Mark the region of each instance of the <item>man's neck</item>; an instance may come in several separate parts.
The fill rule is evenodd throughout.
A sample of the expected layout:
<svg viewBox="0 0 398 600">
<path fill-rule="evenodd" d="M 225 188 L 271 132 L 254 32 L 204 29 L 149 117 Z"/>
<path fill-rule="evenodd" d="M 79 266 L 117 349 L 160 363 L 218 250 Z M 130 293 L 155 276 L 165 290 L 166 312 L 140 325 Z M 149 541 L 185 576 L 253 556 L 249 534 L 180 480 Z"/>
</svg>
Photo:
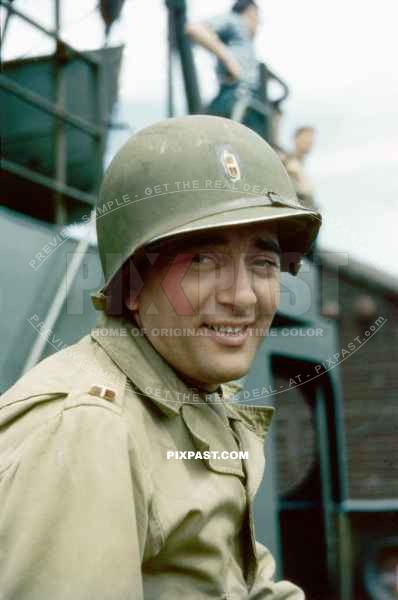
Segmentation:
<svg viewBox="0 0 398 600">
<path fill-rule="evenodd" d="M 211 394 L 217 392 L 221 389 L 221 384 L 207 384 L 202 382 L 198 382 L 184 374 L 178 371 L 176 371 L 180 379 L 189 387 L 196 390 L 200 393 Z"/>
</svg>

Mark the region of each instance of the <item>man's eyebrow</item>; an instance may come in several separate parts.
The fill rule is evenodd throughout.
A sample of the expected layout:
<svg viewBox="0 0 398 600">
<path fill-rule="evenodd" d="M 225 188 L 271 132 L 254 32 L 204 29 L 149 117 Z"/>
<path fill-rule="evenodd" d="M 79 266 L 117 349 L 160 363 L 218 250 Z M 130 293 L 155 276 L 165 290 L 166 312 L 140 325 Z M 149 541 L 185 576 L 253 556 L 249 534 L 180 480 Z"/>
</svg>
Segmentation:
<svg viewBox="0 0 398 600">
<path fill-rule="evenodd" d="M 162 254 L 168 254 L 172 252 L 182 253 L 191 251 L 196 248 L 202 246 L 226 246 L 229 242 L 228 236 L 222 234 L 211 235 L 204 233 L 201 235 L 195 235 L 194 237 L 182 239 L 174 242 L 162 245 L 156 250 Z M 252 241 L 251 246 L 264 251 L 269 251 L 279 255 L 283 254 L 279 244 L 276 240 L 265 238 L 258 236 Z"/>
<path fill-rule="evenodd" d="M 190 240 L 186 240 L 185 246 L 213 245 L 218 246 L 224 245 L 228 243 L 228 238 L 222 234 L 212 235 L 208 235 L 204 234 L 202 235 L 198 235 L 194 237 Z"/>
<path fill-rule="evenodd" d="M 199 245 L 211 245 L 220 246 L 228 244 L 229 240 L 227 236 L 221 234 L 212 236 L 206 235 L 196 237 L 198 238 L 193 239 L 186 243 L 186 247 L 192 246 L 193 247 Z M 276 240 L 265 238 L 258 236 L 253 241 L 251 245 L 255 247 L 264 251 L 270 251 L 276 254 L 281 255 L 282 251 L 279 244 Z"/>
<path fill-rule="evenodd" d="M 281 247 L 277 241 L 269 239 L 266 239 L 259 237 L 254 241 L 254 245 L 258 248 L 265 251 L 270 251 L 278 255 L 281 255 L 282 253 Z"/>
</svg>

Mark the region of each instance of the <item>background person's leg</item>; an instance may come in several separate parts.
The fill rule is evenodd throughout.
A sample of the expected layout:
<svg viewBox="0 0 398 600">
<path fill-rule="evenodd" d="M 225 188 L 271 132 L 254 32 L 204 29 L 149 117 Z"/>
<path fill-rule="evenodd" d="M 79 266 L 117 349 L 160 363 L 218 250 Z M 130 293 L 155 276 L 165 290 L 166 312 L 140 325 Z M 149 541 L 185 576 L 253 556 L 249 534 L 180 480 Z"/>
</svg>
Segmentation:
<svg viewBox="0 0 398 600">
<path fill-rule="evenodd" d="M 243 121 L 243 124 L 250 128 L 264 138 L 265 132 L 265 116 L 258 112 L 252 109 L 248 109 L 245 114 Z"/>
<path fill-rule="evenodd" d="M 219 92 L 215 98 L 211 101 L 206 110 L 207 114 L 223 117 L 230 118 L 236 101 L 236 91 L 237 85 L 231 86 L 221 86 Z"/>
</svg>

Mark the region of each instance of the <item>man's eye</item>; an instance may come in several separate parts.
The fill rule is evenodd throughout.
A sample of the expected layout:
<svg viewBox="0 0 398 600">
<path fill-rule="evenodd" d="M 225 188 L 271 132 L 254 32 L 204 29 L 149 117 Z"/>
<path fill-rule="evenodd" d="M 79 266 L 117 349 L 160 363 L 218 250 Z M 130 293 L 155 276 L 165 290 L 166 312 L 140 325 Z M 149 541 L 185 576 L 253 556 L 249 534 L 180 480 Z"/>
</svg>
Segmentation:
<svg viewBox="0 0 398 600">
<path fill-rule="evenodd" d="M 199 253 L 194 255 L 192 261 L 194 264 L 201 265 L 208 265 L 215 264 L 215 262 L 214 258 L 204 254 Z"/>
<path fill-rule="evenodd" d="M 257 257 L 253 262 L 253 266 L 258 267 L 264 270 L 269 269 L 278 269 L 280 268 L 280 264 L 279 259 L 275 259 L 267 257 Z"/>
</svg>

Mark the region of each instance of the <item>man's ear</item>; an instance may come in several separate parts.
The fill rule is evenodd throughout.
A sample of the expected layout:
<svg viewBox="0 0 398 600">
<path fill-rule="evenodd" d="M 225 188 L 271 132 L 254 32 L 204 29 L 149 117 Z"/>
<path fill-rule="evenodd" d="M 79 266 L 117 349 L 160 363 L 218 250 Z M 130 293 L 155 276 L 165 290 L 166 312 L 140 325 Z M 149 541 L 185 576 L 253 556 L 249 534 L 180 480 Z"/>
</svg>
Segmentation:
<svg viewBox="0 0 398 600">
<path fill-rule="evenodd" d="M 139 302 L 140 290 L 139 292 L 132 290 L 128 292 L 125 297 L 124 303 L 127 308 L 131 313 L 132 317 L 138 326 L 138 327 L 142 327 L 142 323 L 141 318 L 139 313 L 139 309 L 140 301 Z"/>
<path fill-rule="evenodd" d="M 139 292 L 135 291 L 130 291 L 126 293 L 125 302 L 126 307 L 131 311 L 138 311 L 139 305 Z"/>
<path fill-rule="evenodd" d="M 137 311 L 138 309 L 140 293 L 144 286 L 144 282 L 133 260 L 131 258 L 125 266 L 123 270 L 123 281 L 124 301 L 124 305 L 131 311 Z"/>
</svg>

